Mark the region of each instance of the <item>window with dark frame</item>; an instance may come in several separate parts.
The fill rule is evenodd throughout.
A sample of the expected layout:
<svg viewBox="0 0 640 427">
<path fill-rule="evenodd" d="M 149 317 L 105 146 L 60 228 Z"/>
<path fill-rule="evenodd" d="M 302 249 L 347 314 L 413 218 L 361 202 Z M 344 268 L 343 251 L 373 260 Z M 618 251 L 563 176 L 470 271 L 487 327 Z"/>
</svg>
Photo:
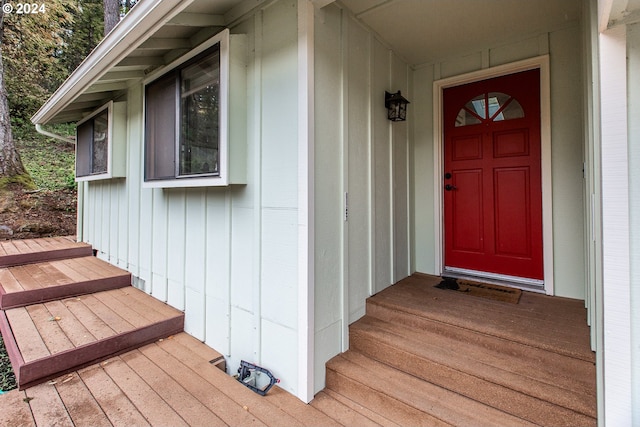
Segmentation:
<svg viewBox="0 0 640 427">
<path fill-rule="evenodd" d="M 145 96 L 145 181 L 166 180 L 181 178 L 218 176 L 220 172 L 219 166 L 220 128 L 220 42 L 216 44 L 204 52 L 146 85 Z"/>
<path fill-rule="evenodd" d="M 109 109 L 105 108 L 97 114 L 78 124 L 76 132 L 77 133 L 76 154 L 76 177 L 85 177 L 108 174 L 109 146 Z"/>
</svg>

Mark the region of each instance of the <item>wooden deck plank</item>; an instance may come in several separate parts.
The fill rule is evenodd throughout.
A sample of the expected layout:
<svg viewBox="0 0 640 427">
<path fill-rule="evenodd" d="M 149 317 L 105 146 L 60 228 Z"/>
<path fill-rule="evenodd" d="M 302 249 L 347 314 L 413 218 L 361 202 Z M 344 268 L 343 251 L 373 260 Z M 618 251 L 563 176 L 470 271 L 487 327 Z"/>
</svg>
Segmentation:
<svg viewBox="0 0 640 427">
<path fill-rule="evenodd" d="M 27 427 L 36 427 L 36 422 L 33 417 L 29 404 L 25 400 L 27 397 L 26 392 L 15 389 L 0 396 L 0 425 L 4 426 Z"/>
<path fill-rule="evenodd" d="M 93 334 L 93 330 L 86 327 L 81 320 L 77 318 L 75 314 L 62 301 L 53 301 L 43 304 L 54 317 L 59 318 L 56 322 L 62 331 L 72 344 L 74 348 L 77 347 L 95 342 L 97 339 Z M 95 317 L 88 319 L 89 323 L 95 319 Z"/>
<path fill-rule="evenodd" d="M 325 388 L 321 393 L 323 393 L 327 395 L 351 409 L 363 415 L 367 418 L 382 426 L 387 427 L 401 427 L 401 425 L 389 419 L 384 417 L 378 413 L 367 408 L 348 398 L 329 389 Z"/>
<path fill-rule="evenodd" d="M 13 240 L 8 240 L 10 241 L 5 241 L 1 242 L 3 248 L 6 256 L 14 255 L 18 255 L 21 253 L 20 251 L 15 245 Z"/>
<path fill-rule="evenodd" d="M 13 240 L 13 244 L 18 251 L 18 253 L 22 254 L 33 253 L 34 251 L 30 249 L 28 245 L 26 245 L 24 241 L 20 239 L 15 239 L 17 240 Z"/>
<path fill-rule="evenodd" d="M 486 333 L 516 341 L 520 340 L 524 344 L 547 349 L 552 349 L 590 361 L 594 360 L 588 344 L 589 335 L 586 320 L 580 324 L 568 328 L 551 320 L 540 319 L 514 304 L 503 303 L 475 297 L 470 297 L 458 292 L 438 289 L 428 285 L 422 278 L 412 276 L 370 298 L 374 302 L 379 301 L 389 303 L 413 313 L 421 313 L 427 316 L 435 317 L 439 320 L 473 330 L 480 328 Z M 575 333 L 578 327 L 583 333 Z M 491 317 L 486 315 L 492 313 Z"/>
<path fill-rule="evenodd" d="M 163 349 L 194 371 L 198 373 L 202 379 L 215 387 L 234 401 L 246 408 L 252 414 L 267 425 L 287 427 L 301 425 L 299 421 L 263 397 L 258 395 L 241 384 L 235 379 L 211 365 L 206 358 L 199 356 L 199 348 L 206 345 L 199 343 L 195 343 L 183 334 L 179 334 L 173 339 L 169 339 L 158 342 L 157 346 Z"/>
<path fill-rule="evenodd" d="M 168 317 L 175 317 L 179 312 L 153 297 L 134 287 L 126 287 L 128 288 L 118 289 L 111 292 L 114 298 L 134 311 L 141 317 L 145 319 L 150 323 L 156 322 L 164 319 Z"/>
<path fill-rule="evenodd" d="M 120 357 L 147 382 L 149 386 L 158 392 L 163 399 L 190 425 L 226 426 L 227 424 L 223 421 L 190 393 L 184 389 L 181 383 L 177 381 L 164 371 L 160 366 L 156 365 L 157 360 L 153 359 L 154 363 L 150 363 L 146 355 L 150 352 L 145 350 L 156 347 L 152 344 L 139 349 L 139 352 L 130 352 Z"/>
<path fill-rule="evenodd" d="M 76 373 L 68 375 L 64 375 L 54 380 L 47 384 L 54 386 L 68 413 L 75 426 L 108 427 L 113 426 L 100 406 L 96 401 L 92 393 Z"/>
<path fill-rule="evenodd" d="M 184 426 L 188 426 L 185 420 L 180 417 L 154 389 L 150 387 L 144 379 L 135 371 L 122 360 L 122 357 L 117 357 L 101 363 L 101 366 L 118 387 L 125 393 L 127 397 L 151 425 L 156 426 L 164 425 L 177 427 Z M 136 353 L 138 350 L 134 350 L 130 353 Z"/>
<path fill-rule="evenodd" d="M 30 252 L 43 252 L 47 250 L 39 243 L 40 239 L 21 239 L 22 242 L 28 247 Z"/>
<path fill-rule="evenodd" d="M 149 424 L 135 406 L 102 368 L 98 363 L 87 368 L 77 371 L 80 377 L 94 397 L 111 423 L 115 426 L 149 426 Z"/>
<path fill-rule="evenodd" d="M 73 283 L 75 282 L 69 277 L 57 268 L 50 262 L 46 262 L 39 264 L 41 269 L 47 276 L 47 286 L 61 285 Z"/>
<path fill-rule="evenodd" d="M 22 265 L 20 266 L 11 267 L 11 272 L 14 277 L 20 284 L 24 290 L 40 289 L 41 287 L 39 283 L 33 278 L 29 272 L 29 270 L 25 268 L 26 267 Z"/>
<path fill-rule="evenodd" d="M 136 328 L 145 326 L 150 323 L 148 319 L 142 316 L 137 312 L 131 309 L 128 305 L 124 304 L 118 299 L 115 296 L 113 292 L 101 292 L 92 295 L 98 300 L 107 307 Z"/>
<path fill-rule="evenodd" d="M 88 300 L 77 297 L 63 299 L 61 302 L 65 307 L 80 323 L 83 329 L 87 331 L 96 340 L 106 339 L 107 338 L 115 335 L 118 333 L 106 323 L 84 303 Z M 62 318 L 61 323 L 66 317 L 66 316 Z"/>
<path fill-rule="evenodd" d="M 302 425 L 311 426 L 321 425 L 326 426 L 339 427 L 341 424 L 313 406 L 307 405 L 291 394 L 278 387 L 273 387 L 266 397 L 275 405 L 298 420 Z"/>
<path fill-rule="evenodd" d="M 25 362 L 39 359 L 50 355 L 51 354 L 47 347 L 38 330 L 35 326 L 26 308 L 14 308 L 5 312 L 15 336 L 17 330 L 18 331 L 20 340 L 16 339 L 16 343 Z"/>
<path fill-rule="evenodd" d="M 48 349 L 50 354 L 56 354 L 74 348 L 73 344 L 68 338 L 55 319 L 57 314 L 50 312 L 44 304 L 36 304 L 35 305 L 27 306 L 26 310 Z M 14 330 L 14 334 L 19 343 L 24 340 L 21 331 Z"/>
<path fill-rule="evenodd" d="M 316 395 L 311 403 L 311 405 L 321 411 L 326 415 L 335 419 L 345 426 L 377 427 L 381 425 L 366 417 L 360 413 L 343 404 L 339 401 L 331 397 L 322 391 Z"/>
<path fill-rule="evenodd" d="M 100 299 L 96 298 L 95 294 L 93 295 L 87 295 L 75 298 L 77 300 L 81 300 L 86 307 L 90 310 L 102 321 L 117 333 L 123 333 L 135 329 L 134 325 L 126 320 L 121 316 L 119 311 L 115 311 L 108 306 Z"/>
<path fill-rule="evenodd" d="M 35 420 L 38 426 L 48 426 L 73 427 L 73 423 L 60 397 L 55 388 L 47 384 L 42 384 L 26 389 L 27 398 L 31 398 L 29 404 Z"/>
<path fill-rule="evenodd" d="M 67 260 L 57 260 L 53 261 L 50 261 L 50 265 L 70 279 L 75 282 L 79 282 L 89 280 L 89 278 L 87 275 L 80 273 L 68 265 Z"/>
<path fill-rule="evenodd" d="M 98 271 L 102 273 L 106 276 L 122 274 L 129 274 L 129 272 L 121 268 L 111 264 L 96 257 L 90 256 L 92 257 L 86 257 L 82 260 L 85 261 L 94 268 Z"/>
<path fill-rule="evenodd" d="M 12 273 L 12 269 L 4 267 L 6 268 L 0 268 L 0 284 L 4 290 L 5 293 L 19 292 L 24 290 L 19 281 L 15 277 Z"/>
<path fill-rule="evenodd" d="M 157 345 L 153 344 L 140 349 L 140 352 L 150 359 L 168 375 L 181 385 L 185 390 L 194 396 L 203 404 L 212 411 L 227 425 L 260 426 L 266 426 L 255 415 L 246 410 L 237 402 L 233 400 L 212 385 L 202 380 L 199 372 L 194 371 L 185 365 L 178 359 Z M 208 369 L 216 369 L 212 367 Z"/>
<path fill-rule="evenodd" d="M 33 264 L 29 264 L 24 266 L 24 270 L 28 273 L 36 284 L 38 288 L 44 287 L 51 283 L 46 272 L 42 270 L 42 266 L 41 263 L 35 263 Z"/>
<path fill-rule="evenodd" d="M 133 287 L 123 288 L 121 291 L 127 295 L 132 300 L 137 302 L 143 306 L 145 310 L 149 310 L 164 317 L 169 316 L 175 316 L 179 310 L 153 297 L 141 290 Z"/>
<path fill-rule="evenodd" d="M 62 264 L 71 269 L 77 273 L 85 276 L 87 280 L 98 279 L 104 277 L 100 273 L 90 267 L 77 262 L 75 259 L 71 258 L 62 260 Z"/>
</svg>

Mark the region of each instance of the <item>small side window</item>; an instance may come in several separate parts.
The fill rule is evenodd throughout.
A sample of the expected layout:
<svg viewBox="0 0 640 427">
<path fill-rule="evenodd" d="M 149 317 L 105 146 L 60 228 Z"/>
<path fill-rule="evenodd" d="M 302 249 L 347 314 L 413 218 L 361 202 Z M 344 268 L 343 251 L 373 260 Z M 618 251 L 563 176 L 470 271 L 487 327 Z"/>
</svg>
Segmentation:
<svg viewBox="0 0 640 427">
<path fill-rule="evenodd" d="M 113 102 L 109 102 L 78 123 L 76 129 L 76 181 L 104 179 L 124 176 L 124 159 L 120 159 L 122 150 L 118 148 L 124 144 L 124 139 L 114 136 L 122 132 L 114 131 L 115 127 L 119 126 L 124 128 L 124 123 L 114 124 L 115 119 L 118 115 L 115 110 L 123 114 L 124 105 L 120 102 L 115 108 Z M 118 162 L 118 166 L 114 166 L 113 162 Z"/>
</svg>

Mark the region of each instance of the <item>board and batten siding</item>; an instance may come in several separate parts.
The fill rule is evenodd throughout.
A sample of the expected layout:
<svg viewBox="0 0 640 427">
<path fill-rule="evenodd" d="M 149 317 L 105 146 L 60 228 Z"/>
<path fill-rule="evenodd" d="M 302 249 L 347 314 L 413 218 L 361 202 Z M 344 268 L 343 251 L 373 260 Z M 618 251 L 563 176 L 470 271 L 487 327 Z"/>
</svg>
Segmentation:
<svg viewBox="0 0 640 427">
<path fill-rule="evenodd" d="M 185 331 L 226 355 L 230 373 L 235 371 L 242 358 L 266 367 L 281 379 L 281 387 L 298 395 L 298 139 L 297 134 L 298 88 L 297 1 L 283 0 L 269 4 L 231 29 L 232 33 L 247 35 L 248 54 L 247 63 L 246 125 L 247 137 L 247 184 L 218 188 L 143 188 L 143 87 L 141 83 L 130 88 L 127 95 L 128 120 L 127 127 L 127 178 L 81 183 L 81 238 L 95 247 L 99 257 L 132 272 L 136 286 L 185 313 Z"/>
<path fill-rule="evenodd" d="M 488 46 L 482 51 L 461 53 L 451 52 L 451 57 L 415 67 L 413 74 L 413 98 L 411 106 L 414 126 L 411 185 L 412 206 L 411 225 L 413 238 L 412 265 L 416 271 L 431 274 L 439 274 L 441 266 L 436 265 L 436 248 L 440 239 L 436 234 L 439 208 L 435 190 L 436 181 L 433 169 L 434 162 L 433 112 L 433 81 L 545 55 L 550 56 L 551 118 L 551 153 L 554 290 L 554 295 L 580 299 L 585 299 L 586 292 L 584 208 L 585 181 L 583 176 L 584 146 L 582 33 L 578 22 L 568 22 L 564 27 L 494 46 Z"/>
<path fill-rule="evenodd" d="M 343 9 L 335 4 L 315 11 L 315 236 L 315 392 L 325 387 L 325 361 L 348 348 L 348 325 L 364 315 L 366 298 L 380 291 L 410 274 L 409 246 L 409 122 L 392 123 L 387 119 L 384 104 L 384 91 L 400 91 L 411 100 L 410 73 L 409 66 Z"/>
</svg>

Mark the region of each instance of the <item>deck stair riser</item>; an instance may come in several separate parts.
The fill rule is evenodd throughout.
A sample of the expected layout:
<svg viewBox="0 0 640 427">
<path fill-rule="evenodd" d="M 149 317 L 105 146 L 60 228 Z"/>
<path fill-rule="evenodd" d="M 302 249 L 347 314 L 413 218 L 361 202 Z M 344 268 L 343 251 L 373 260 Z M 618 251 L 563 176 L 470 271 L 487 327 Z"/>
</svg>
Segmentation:
<svg viewBox="0 0 640 427">
<path fill-rule="evenodd" d="M 447 348 L 446 339 L 430 333 L 404 333 L 394 325 L 372 319 L 363 318 L 350 328 L 351 349 L 410 375 L 537 424 L 543 424 L 551 419 L 554 425 L 586 425 L 596 416 L 590 393 L 577 393 L 586 386 L 556 371 L 558 382 L 554 383 L 552 379 L 553 373 L 538 374 L 536 366 L 513 357 L 505 357 L 498 354 L 493 355 L 480 348 L 460 341 L 455 349 Z"/>
<path fill-rule="evenodd" d="M 5 267 L 35 263 L 39 262 L 87 256 L 93 255 L 93 250 L 90 244 L 79 242 L 75 242 L 72 237 L 51 237 L 53 238 L 33 239 L 4 241 L 0 243 L 0 267 Z"/>
<path fill-rule="evenodd" d="M 9 356 L 15 371 L 16 381 L 21 390 L 59 376 L 140 347 L 166 337 L 177 334 L 183 331 L 184 315 L 180 315 L 175 317 L 105 339 L 71 349 L 43 358 L 27 362 L 23 360 L 17 344 L 14 340 L 5 342 Z M 4 326 L 8 321 L 4 313 L 0 315 L 0 324 Z"/>
<path fill-rule="evenodd" d="M 184 323 L 184 313 L 163 303 L 132 286 L 128 286 L 84 295 L 0 311 L 0 327 L 20 390 L 68 372 L 72 371 L 183 331 Z"/>
</svg>

